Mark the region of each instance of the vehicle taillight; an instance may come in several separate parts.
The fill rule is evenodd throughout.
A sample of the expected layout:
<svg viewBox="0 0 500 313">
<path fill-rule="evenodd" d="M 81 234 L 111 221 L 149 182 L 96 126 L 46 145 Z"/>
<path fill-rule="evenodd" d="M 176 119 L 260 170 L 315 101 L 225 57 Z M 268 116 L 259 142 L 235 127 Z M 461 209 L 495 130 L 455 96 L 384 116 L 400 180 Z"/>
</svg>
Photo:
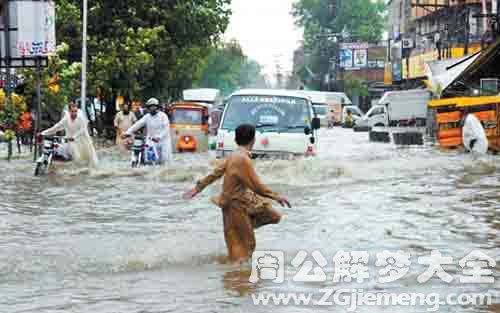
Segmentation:
<svg viewBox="0 0 500 313">
<path fill-rule="evenodd" d="M 223 150 L 224 148 L 224 143 L 223 142 L 219 142 L 217 145 L 217 149 L 219 150 Z"/>
<path fill-rule="evenodd" d="M 314 155 L 314 147 L 311 145 L 310 144 L 307 148 L 306 153 L 307 156 L 311 156 Z"/>
</svg>

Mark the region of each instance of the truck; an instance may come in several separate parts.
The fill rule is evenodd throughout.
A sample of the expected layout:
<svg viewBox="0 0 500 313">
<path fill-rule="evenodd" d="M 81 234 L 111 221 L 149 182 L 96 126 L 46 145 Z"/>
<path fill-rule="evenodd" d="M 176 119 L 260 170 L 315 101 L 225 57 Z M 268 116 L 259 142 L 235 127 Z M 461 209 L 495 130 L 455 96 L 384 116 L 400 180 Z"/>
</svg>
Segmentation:
<svg viewBox="0 0 500 313">
<path fill-rule="evenodd" d="M 356 127 L 385 127 L 408 126 L 414 126 L 421 127 L 425 126 L 427 117 L 427 105 L 431 98 L 429 91 L 421 89 L 415 89 L 411 90 L 386 92 L 376 105 L 371 108 L 362 118 L 356 122 Z"/>
</svg>

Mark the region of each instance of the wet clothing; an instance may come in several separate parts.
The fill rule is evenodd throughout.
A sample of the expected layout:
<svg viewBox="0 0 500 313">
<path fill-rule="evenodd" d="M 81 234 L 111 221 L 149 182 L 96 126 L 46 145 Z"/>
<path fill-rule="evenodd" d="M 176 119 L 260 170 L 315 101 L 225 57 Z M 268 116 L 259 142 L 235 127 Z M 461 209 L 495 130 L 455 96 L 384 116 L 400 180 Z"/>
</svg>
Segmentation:
<svg viewBox="0 0 500 313">
<path fill-rule="evenodd" d="M 130 128 L 126 132 L 127 135 L 132 135 L 140 129 L 146 126 L 146 133 L 148 137 L 153 138 L 158 138 L 159 142 L 154 144 L 156 147 L 160 154 L 160 163 L 168 162 L 172 160 L 172 147 L 170 129 L 170 125 L 169 120 L 166 114 L 162 112 L 158 112 L 156 115 L 152 115 L 149 113 L 144 116 L 138 121 Z"/>
<path fill-rule="evenodd" d="M 205 177 L 197 182 L 196 187 L 197 191 L 200 192 L 212 183 L 224 176 L 223 189 L 222 193 L 218 196 L 212 198 L 213 202 L 222 209 L 224 225 L 224 234 L 226 243 L 229 253 L 229 257 L 233 260 L 238 260 L 250 258 L 255 248 L 255 238 L 254 229 L 269 224 L 275 224 L 279 222 L 281 214 L 273 209 L 270 201 L 260 198 L 262 197 L 275 200 L 279 200 L 280 196 L 271 190 L 261 182 L 255 171 L 248 151 L 239 149 L 225 160 L 223 163 L 216 167 L 212 174 Z"/>
<path fill-rule="evenodd" d="M 133 124 L 137 122 L 137 118 L 133 112 L 128 112 L 130 113 L 126 114 L 122 111 L 121 111 L 116 114 L 114 121 L 114 125 L 117 130 L 116 143 L 117 145 L 122 146 L 123 142 L 122 138 L 121 137 L 129 128 L 133 126 Z"/>
<path fill-rule="evenodd" d="M 80 109 L 75 120 L 72 120 L 69 113 L 65 113 L 62 120 L 52 127 L 42 132 L 43 136 L 54 135 L 59 131 L 64 131 L 67 138 L 74 138 L 74 142 L 68 142 L 65 146 L 64 150 L 69 157 L 75 162 L 92 168 L 96 168 L 98 163 L 97 154 L 94 148 L 88 129 L 88 121 L 84 116 Z"/>
<path fill-rule="evenodd" d="M 481 123 L 477 117 L 472 114 L 468 114 L 463 122 L 463 142 L 466 149 L 470 152 L 474 152 L 478 154 L 486 154 L 488 151 L 489 143 L 483 127 Z"/>
</svg>

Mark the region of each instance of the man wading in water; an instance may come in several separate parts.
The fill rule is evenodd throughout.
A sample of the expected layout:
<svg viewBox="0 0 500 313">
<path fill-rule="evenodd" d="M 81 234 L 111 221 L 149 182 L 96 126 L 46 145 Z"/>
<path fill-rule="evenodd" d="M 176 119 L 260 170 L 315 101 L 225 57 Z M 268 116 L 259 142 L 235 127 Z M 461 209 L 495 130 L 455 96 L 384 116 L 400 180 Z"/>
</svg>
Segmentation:
<svg viewBox="0 0 500 313">
<path fill-rule="evenodd" d="M 291 207 L 288 199 L 274 192 L 262 183 L 256 173 L 250 158 L 252 148 L 255 142 L 255 127 L 251 125 L 240 125 L 235 132 L 235 140 L 239 148 L 209 175 L 198 181 L 195 188 L 183 195 L 184 199 L 188 200 L 193 198 L 209 185 L 224 176 L 223 190 L 220 196 L 215 197 L 211 200 L 222 209 L 225 241 L 227 246 L 230 260 L 237 263 L 246 261 L 252 256 L 256 245 L 254 229 L 266 225 L 279 223 L 282 215 L 273 209 L 270 202 L 260 198 L 260 196 L 274 200 L 284 206 Z"/>
</svg>

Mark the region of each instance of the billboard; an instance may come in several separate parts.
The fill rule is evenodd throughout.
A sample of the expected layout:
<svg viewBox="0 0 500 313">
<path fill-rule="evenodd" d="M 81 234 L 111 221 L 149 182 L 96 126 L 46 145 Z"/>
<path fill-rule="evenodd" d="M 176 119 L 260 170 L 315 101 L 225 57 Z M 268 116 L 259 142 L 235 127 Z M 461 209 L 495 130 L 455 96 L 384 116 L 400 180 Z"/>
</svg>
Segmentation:
<svg viewBox="0 0 500 313">
<path fill-rule="evenodd" d="M 348 49 L 344 49 L 340 51 L 340 66 L 344 68 L 352 68 L 353 66 L 353 50 Z"/>
<path fill-rule="evenodd" d="M 354 67 L 360 68 L 364 68 L 367 67 L 368 59 L 367 50 L 354 50 Z"/>
<path fill-rule="evenodd" d="M 18 24 L 17 41 L 14 51 L 13 57 L 23 57 L 46 56 L 55 54 L 56 47 L 55 32 L 55 5 L 53 1 L 47 2 L 43 2 L 17 1 L 17 20 Z"/>
<path fill-rule="evenodd" d="M 402 63 L 397 61 L 394 61 L 392 64 L 392 81 L 400 81 L 403 79 L 402 72 Z"/>
<path fill-rule="evenodd" d="M 348 50 L 365 50 L 369 48 L 369 44 L 367 43 L 343 43 L 339 46 L 341 46 L 341 49 Z"/>
<path fill-rule="evenodd" d="M 5 56 L 5 49 L 8 48 L 12 58 L 31 58 L 41 56 L 49 56 L 55 54 L 56 50 L 55 19 L 55 5 L 53 1 L 13 1 L 9 3 L 9 15 L 10 41 L 5 48 L 5 33 L 1 32 L 0 36 L 1 42 L 2 56 Z M 5 30 L 5 22 L 2 17 L 0 20 L 0 26 Z"/>
</svg>

